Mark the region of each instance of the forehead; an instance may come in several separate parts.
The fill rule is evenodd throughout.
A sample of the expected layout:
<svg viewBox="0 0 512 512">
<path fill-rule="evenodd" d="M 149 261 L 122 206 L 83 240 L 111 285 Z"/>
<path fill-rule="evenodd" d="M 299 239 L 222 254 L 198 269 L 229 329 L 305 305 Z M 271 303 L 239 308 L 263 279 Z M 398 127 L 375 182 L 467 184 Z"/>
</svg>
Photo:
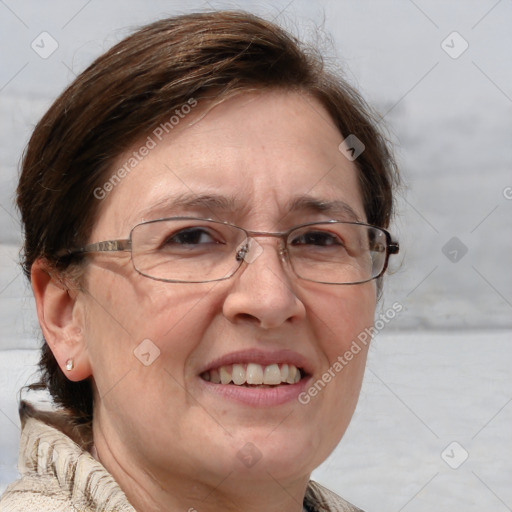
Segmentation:
<svg viewBox="0 0 512 512">
<path fill-rule="evenodd" d="M 167 125 L 169 133 L 162 134 L 162 128 L 153 130 L 128 152 L 120 156 L 112 170 L 112 177 L 120 169 L 126 169 L 102 201 L 97 227 L 118 235 L 140 221 L 182 214 L 196 214 L 236 222 L 275 223 L 292 212 L 298 214 L 324 213 L 328 216 L 352 216 L 349 220 L 365 220 L 358 180 L 358 169 L 337 149 L 343 138 L 327 113 L 317 100 L 303 94 L 277 91 L 268 91 L 257 93 L 245 93 L 228 99 L 218 104 L 199 102 L 194 111 L 173 120 L 172 129 Z"/>
</svg>

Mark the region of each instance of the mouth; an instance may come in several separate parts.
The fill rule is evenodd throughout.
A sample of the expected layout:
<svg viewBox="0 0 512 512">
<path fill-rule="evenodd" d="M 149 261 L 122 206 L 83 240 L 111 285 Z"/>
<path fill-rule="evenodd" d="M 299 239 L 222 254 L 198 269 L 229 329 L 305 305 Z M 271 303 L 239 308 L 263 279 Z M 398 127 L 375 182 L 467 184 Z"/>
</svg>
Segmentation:
<svg viewBox="0 0 512 512">
<path fill-rule="evenodd" d="M 287 403 L 294 403 L 301 391 L 305 389 L 313 375 L 313 366 L 308 358 L 294 351 L 287 350 L 267 351 L 259 349 L 249 349 L 228 354 L 211 362 L 197 373 L 204 391 L 226 400 L 237 402 L 246 405 L 258 407 L 278 406 Z"/>
<path fill-rule="evenodd" d="M 213 384 L 230 385 L 253 388 L 272 388 L 284 385 L 292 385 L 297 383 L 307 375 L 303 368 L 298 367 L 291 363 L 274 363 L 266 365 L 251 362 L 249 363 L 236 363 L 212 368 L 200 374 L 202 379 Z"/>
</svg>

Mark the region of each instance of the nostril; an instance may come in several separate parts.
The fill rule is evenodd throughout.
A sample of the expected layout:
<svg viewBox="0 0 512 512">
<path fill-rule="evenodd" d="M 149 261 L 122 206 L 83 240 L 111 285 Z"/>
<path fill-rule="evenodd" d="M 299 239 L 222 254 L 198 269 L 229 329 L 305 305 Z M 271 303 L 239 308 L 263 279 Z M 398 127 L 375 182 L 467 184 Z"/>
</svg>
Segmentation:
<svg viewBox="0 0 512 512">
<path fill-rule="evenodd" d="M 238 318 L 248 321 L 258 322 L 259 324 L 259 321 L 257 317 L 249 313 L 239 313 L 238 316 Z"/>
</svg>

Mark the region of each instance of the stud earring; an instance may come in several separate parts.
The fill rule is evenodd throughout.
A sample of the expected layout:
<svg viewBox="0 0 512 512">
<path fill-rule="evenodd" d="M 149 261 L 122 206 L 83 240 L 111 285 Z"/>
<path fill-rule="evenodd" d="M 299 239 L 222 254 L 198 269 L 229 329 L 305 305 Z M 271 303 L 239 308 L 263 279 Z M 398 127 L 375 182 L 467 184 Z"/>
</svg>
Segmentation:
<svg viewBox="0 0 512 512">
<path fill-rule="evenodd" d="M 74 364 L 73 359 L 68 359 L 66 362 L 66 370 L 69 371 L 73 370 L 74 366 Z"/>
</svg>

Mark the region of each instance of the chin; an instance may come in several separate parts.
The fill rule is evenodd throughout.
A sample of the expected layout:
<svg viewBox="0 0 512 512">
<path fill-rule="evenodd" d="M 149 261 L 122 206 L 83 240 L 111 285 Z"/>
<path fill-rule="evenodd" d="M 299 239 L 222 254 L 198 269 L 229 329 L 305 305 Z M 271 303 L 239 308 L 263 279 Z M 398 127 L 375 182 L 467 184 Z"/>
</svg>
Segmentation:
<svg viewBox="0 0 512 512">
<path fill-rule="evenodd" d="M 237 449 L 230 449 L 223 452 L 229 455 L 225 459 L 225 463 L 231 467 L 229 471 L 235 471 L 240 479 L 248 480 L 273 478 L 283 481 L 289 479 L 295 479 L 307 476 L 329 455 L 328 448 L 312 442 L 313 436 L 309 429 L 287 428 L 279 432 L 280 428 L 276 423 L 259 429 L 252 429 L 247 433 L 238 432 L 233 443 Z"/>
</svg>

